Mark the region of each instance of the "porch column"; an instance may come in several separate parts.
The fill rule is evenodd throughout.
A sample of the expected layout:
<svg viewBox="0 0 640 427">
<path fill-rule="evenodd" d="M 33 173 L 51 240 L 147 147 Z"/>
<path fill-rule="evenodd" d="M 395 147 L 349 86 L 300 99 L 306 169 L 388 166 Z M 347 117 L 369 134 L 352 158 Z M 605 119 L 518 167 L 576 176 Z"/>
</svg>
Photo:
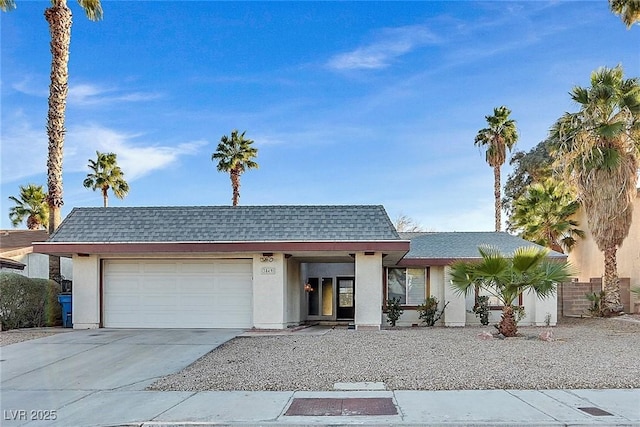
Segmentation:
<svg viewBox="0 0 640 427">
<path fill-rule="evenodd" d="M 255 254 L 253 258 L 253 324 L 256 329 L 283 329 L 286 327 L 285 320 L 285 285 L 286 271 L 283 254 Z"/>
<path fill-rule="evenodd" d="M 382 303 L 382 278 L 383 274 L 382 265 L 382 254 L 379 252 L 360 252 L 355 254 L 355 325 L 356 329 L 380 329 L 382 316 L 381 317 Z"/>
<path fill-rule="evenodd" d="M 466 303 L 464 294 L 460 295 L 453 290 L 451 286 L 450 267 L 446 266 L 444 269 L 444 297 L 441 304 L 448 304 L 444 312 L 444 324 L 448 327 L 463 327 L 466 323 Z"/>
<path fill-rule="evenodd" d="M 97 255 L 83 256 L 73 255 L 72 323 L 74 329 L 93 329 L 100 327 L 100 260 Z"/>
</svg>

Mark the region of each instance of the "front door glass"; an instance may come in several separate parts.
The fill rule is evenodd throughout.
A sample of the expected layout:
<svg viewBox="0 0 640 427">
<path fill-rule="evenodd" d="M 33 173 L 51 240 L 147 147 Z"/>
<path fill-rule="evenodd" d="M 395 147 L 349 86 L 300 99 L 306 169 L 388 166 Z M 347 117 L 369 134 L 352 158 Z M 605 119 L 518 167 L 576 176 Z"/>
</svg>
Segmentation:
<svg viewBox="0 0 640 427">
<path fill-rule="evenodd" d="M 338 285 L 337 302 L 337 317 L 343 319 L 354 319 L 355 295 L 354 278 L 337 278 Z"/>
</svg>

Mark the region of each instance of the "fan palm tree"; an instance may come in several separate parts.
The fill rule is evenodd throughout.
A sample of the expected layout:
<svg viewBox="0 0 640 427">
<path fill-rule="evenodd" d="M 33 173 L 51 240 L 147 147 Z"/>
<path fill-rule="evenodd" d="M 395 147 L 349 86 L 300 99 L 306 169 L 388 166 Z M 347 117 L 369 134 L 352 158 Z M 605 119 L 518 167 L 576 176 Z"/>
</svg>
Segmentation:
<svg viewBox="0 0 640 427">
<path fill-rule="evenodd" d="M 92 172 L 88 174 L 83 183 L 85 187 L 93 190 L 100 189 L 103 197 L 104 207 L 108 207 L 108 190 L 111 189 L 113 193 L 117 198 L 122 199 L 129 193 L 129 186 L 124 178 L 124 174 L 121 169 L 117 164 L 117 157 L 115 153 L 101 153 L 96 151 L 97 157 L 96 161 L 89 159 L 89 166 Z"/>
<path fill-rule="evenodd" d="M 239 134 L 237 130 L 233 130 L 230 138 L 226 135 L 222 136 L 216 150 L 211 157 L 212 161 L 218 160 L 217 170 L 221 172 L 226 172 L 230 174 L 233 195 L 232 200 L 233 206 L 237 206 L 239 201 L 240 177 L 247 169 L 258 168 L 258 164 L 252 160 L 257 157 L 257 149 L 251 146 L 255 142 L 250 139 L 245 139 L 245 132 Z"/>
<path fill-rule="evenodd" d="M 68 66 L 72 19 L 72 14 L 65 0 L 51 0 L 51 6 L 44 11 L 45 18 L 48 22 L 51 39 L 50 48 L 52 56 L 47 119 L 48 150 L 47 171 L 48 176 L 47 183 L 48 188 L 47 201 L 49 208 L 49 234 L 53 233 L 61 223 L 61 208 L 63 204 L 63 185 L 62 181 L 63 149 L 65 129 L 65 115 L 68 90 Z M 102 19 L 102 9 L 100 0 L 77 0 L 90 20 L 95 21 Z M 51 255 L 49 259 L 49 275 L 52 279 L 60 275 L 60 268 L 59 257 Z M 7 11 L 15 9 L 16 5 L 15 0 L 0 0 L 0 10 Z"/>
<path fill-rule="evenodd" d="M 569 252 L 577 242 L 577 238 L 584 237 L 584 232 L 578 228 L 578 222 L 572 219 L 578 210 L 580 205 L 568 187 L 560 181 L 550 178 L 540 183 L 534 183 L 528 186 L 524 194 L 515 201 L 513 214 L 509 221 L 513 228 L 520 231 L 523 238 L 562 253 Z"/>
<path fill-rule="evenodd" d="M 495 223 L 495 231 L 501 231 L 501 166 L 506 162 L 506 149 L 510 151 L 515 145 L 518 139 L 518 135 L 515 121 L 509 118 L 511 111 L 505 106 L 494 108 L 494 116 L 485 116 L 489 127 L 480 130 L 475 138 L 475 145 L 482 147 L 486 147 L 486 161 L 494 170 Z"/>
<path fill-rule="evenodd" d="M 620 16 L 623 22 L 629 30 L 634 23 L 640 22 L 640 0 L 609 0 L 610 10 L 615 14 Z"/>
<path fill-rule="evenodd" d="M 534 292 L 538 298 L 543 299 L 550 296 L 555 292 L 556 284 L 568 280 L 572 273 L 569 264 L 565 261 L 551 261 L 547 259 L 548 250 L 531 246 L 516 249 L 511 257 L 504 257 L 497 248 L 490 246 L 482 246 L 478 248 L 481 258 L 477 261 L 457 261 L 452 264 L 450 270 L 451 286 L 459 294 L 470 295 L 477 288 L 481 289 L 496 297 L 503 306 L 502 317 L 497 327 L 500 333 L 507 337 L 517 336 L 517 324 L 514 313 L 514 302 L 519 295 L 527 291 Z"/>
<path fill-rule="evenodd" d="M 638 170 L 640 163 L 640 78 L 624 79 L 622 67 L 602 68 L 591 74 L 591 88 L 576 87 L 570 92 L 572 99 L 581 107 L 578 113 L 567 113 L 559 119 L 551 130 L 552 135 L 556 142 L 558 164 L 576 187 L 579 199 L 586 213 L 588 226 L 600 251 L 604 253 L 604 270 L 605 314 L 614 314 L 622 311 L 619 282 L 617 272 L 617 250 L 628 235 L 632 219 L 633 201 L 637 194 Z"/>
<path fill-rule="evenodd" d="M 46 229 L 48 225 L 49 215 L 48 206 L 46 202 L 46 195 L 42 185 L 28 184 L 28 185 L 19 187 L 20 193 L 19 198 L 10 195 L 9 199 L 15 203 L 15 206 L 11 207 L 9 211 L 9 216 L 13 226 L 17 228 L 26 218 L 27 228 L 31 230 L 36 230 L 41 228 Z"/>
</svg>

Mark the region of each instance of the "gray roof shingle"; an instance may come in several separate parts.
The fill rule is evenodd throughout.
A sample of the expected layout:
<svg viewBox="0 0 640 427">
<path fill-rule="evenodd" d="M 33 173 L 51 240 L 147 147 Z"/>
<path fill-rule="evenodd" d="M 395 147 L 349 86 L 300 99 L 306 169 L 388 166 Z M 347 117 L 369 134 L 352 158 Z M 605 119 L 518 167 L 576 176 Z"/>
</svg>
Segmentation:
<svg viewBox="0 0 640 427">
<path fill-rule="evenodd" d="M 525 246 L 543 247 L 541 246 L 505 232 L 413 232 L 411 233 L 399 233 L 401 238 L 411 240 L 411 250 L 405 255 L 404 259 L 447 259 L 470 258 L 479 258 L 478 246 L 489 245 L 497 247 L 505 256 L 511 255 L 517 248 Z M 567 256 L 551 250 L 548 256 L 554 258 Z"/>
<path fill-rule="evenodd" d="M 267 241 L 353 241 L 400 240 L 383 206 L 376 205 L 292 206 L 209 206 L 74 208 L 48 242 L 82 243 L 169 242 L 234 242 Z"/>
</svg>

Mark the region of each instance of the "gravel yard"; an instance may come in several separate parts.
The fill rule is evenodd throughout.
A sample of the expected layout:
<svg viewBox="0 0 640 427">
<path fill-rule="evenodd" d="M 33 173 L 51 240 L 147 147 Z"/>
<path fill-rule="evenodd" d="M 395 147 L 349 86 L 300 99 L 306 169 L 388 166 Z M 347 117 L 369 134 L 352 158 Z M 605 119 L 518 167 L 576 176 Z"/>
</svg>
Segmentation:
<svg viewBox="0 0 640 427">
<path fill-rule="evenodd" d="M 537 336 L 548 328 L 521 327 L 519 338 L 481 340 L 477 334 L 496 331 L 493 327 L 435 328 L 413 328 L 372 331 L 356 331 L 339 328 L 329 330 L 326 334 L 315 336 L 289 333 L 276 336 L 238 337 L 209 353 L 179 373 L 162 378 L 150 386 L 151 390 L 203 391 L 210 390 L 331 390 L 336 382 L 384 382 L 388 389 L 399 390 L 599 388 L 640 388 L 640 321 L 626 315 L 627 319 L 565 319 L 553 329 L 553 341 L 541 341 Z"/>
<path fill-rule="evenodd" d="M 20 329 L 0 332 L 0 347 L 34 339 L 41 338 L 59 333 L 71 331 L 70 329 L 54 328 L 33 328 L 29 329 Z"/>
</svg>

